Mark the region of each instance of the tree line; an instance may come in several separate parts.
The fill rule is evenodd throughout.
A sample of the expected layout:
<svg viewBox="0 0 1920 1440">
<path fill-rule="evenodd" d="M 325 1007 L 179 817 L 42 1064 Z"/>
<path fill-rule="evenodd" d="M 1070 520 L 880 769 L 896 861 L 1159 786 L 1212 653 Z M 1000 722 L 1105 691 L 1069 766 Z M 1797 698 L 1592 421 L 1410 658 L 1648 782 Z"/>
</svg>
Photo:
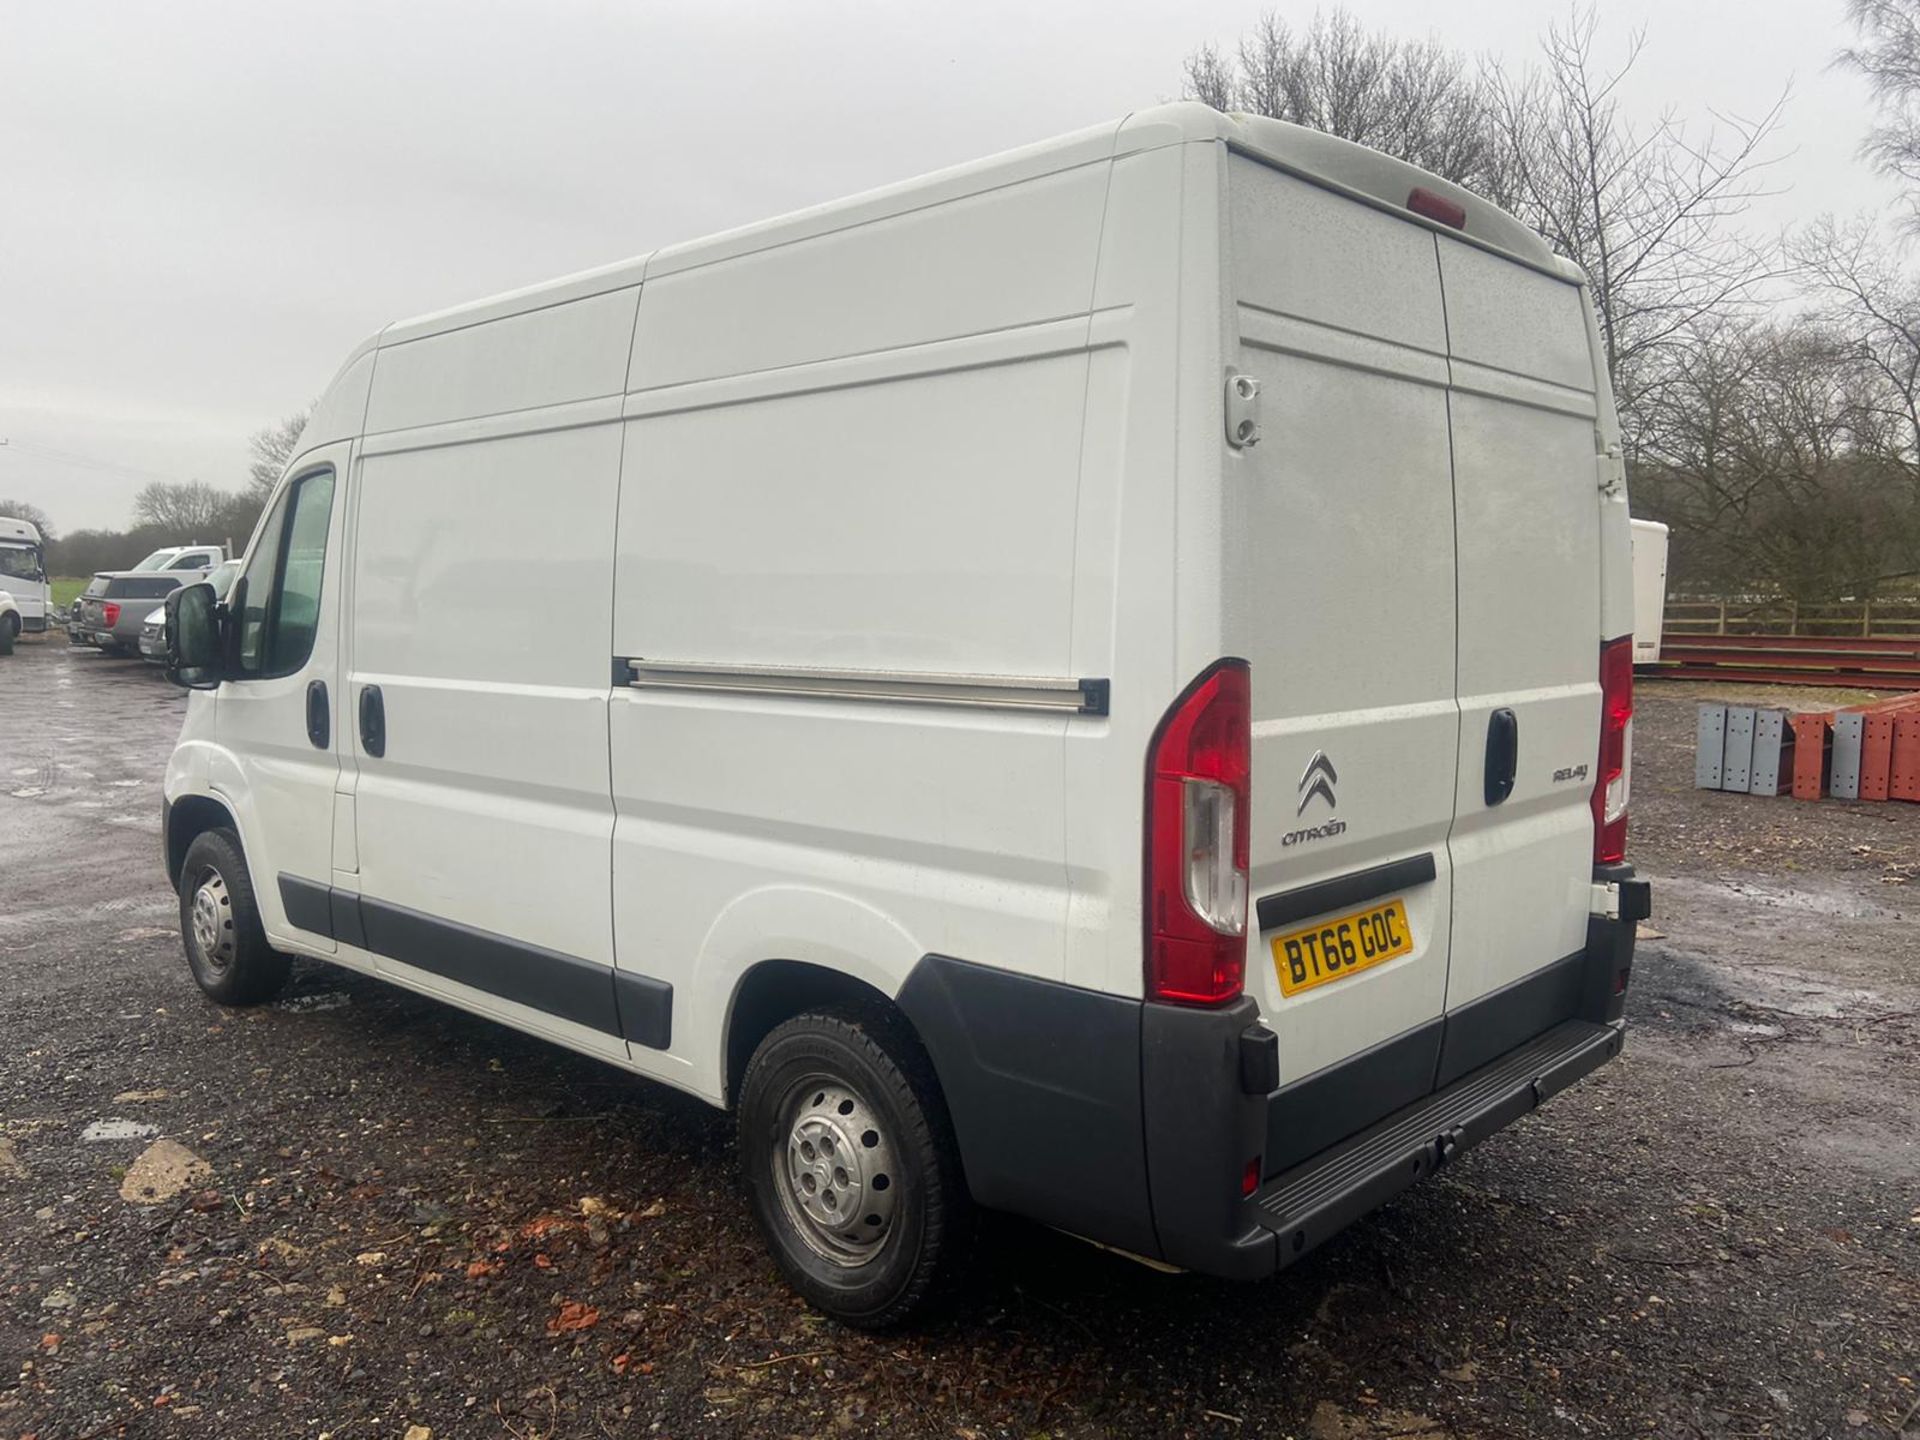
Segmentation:
<svg viewBox="0 0 1920 1440">
<path fill-rule="evenodd" d="M 1435 42 L 1367 31 L 1346 11 L 1323 13 L 1299 28 L 1270 13 L 1230 48 L 1204 44 L 1185 58 L 1185 94 L 1225 110 L 1252 112 L 1312 127 L 1386 151 L 1488 198 L 1529 224 L 1587 273 L 1620 416 L 1635 513 L 1671 525 L 1670 588 L 1697 593 L 1781 595 L 1805 601 L 1920 592 L 1920 288 L 1908 247 L 1920 230 L 1920 0 L 1848 0 L 1853 40 L 1836 58 L 1869 80 L 1877 115 L 1863 118 L 1863 155 L 1906 188 L 1908 212 L 1901 220 L 1817 218 L 1785 237 L 1756 237 L 1743 223 L 1752 201 L 1765 192 L 1786 90 L 1760 115 L 1701 123 L 1671 111 L 1637 122 L 1622 112 L 1618 94 L 1647 42 L 1643 31 L 1625 37 L 1610 60 L 1593 8 L 1547 29 L 1534 63 L 1517 69 L 1470 59 Z"/>
<path fill-rule="evenodd" d="M 234 555 L 244 549 L 261 512 L 288 461 L 295 455 L 309 412 L 301 412 L 268 425 L 249 438 L 249 470 L 242 488 L 230 491 L 203 481 L 149 483 L 136 495 L 130 525 L 121 529 L 91 528 L 62 533 L 43 509 L 28 502 L 0 499 L 0 514 L 32 522 L 44 537 L 49 574 L 84 576 L 100 571 L 128 569 L 146 555 L 163 546 L 200 542 L 225 544 Z"/>
</svg>

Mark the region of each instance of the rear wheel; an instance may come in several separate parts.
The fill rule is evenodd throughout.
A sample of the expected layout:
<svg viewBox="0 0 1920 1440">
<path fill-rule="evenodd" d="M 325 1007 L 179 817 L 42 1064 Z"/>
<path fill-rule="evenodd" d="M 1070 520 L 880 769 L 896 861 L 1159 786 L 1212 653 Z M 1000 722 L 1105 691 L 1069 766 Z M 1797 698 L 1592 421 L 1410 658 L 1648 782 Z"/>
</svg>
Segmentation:
<svg viewBox="0 0 1920 1440">
<path fill-rule="evenodd" d="M 238 838 L 228 829 L 203 831 L 189 846 L 181 871 L 179 894 L 183 945 L 196 982 L 208 996 L 225 1005 L 252 1005 L 271 999 L 284 986 L 290 970 L 290 958 L 273 950 L 267 942 Z"/>
<path fill-rule="evenodd" d="M 946 1114 L 930 1065 L 916 1037 L 901 1018 L 877 1006 L 803 1014 L 777 1027 L 758 1047 L 745 1073 L 739 1106 L 741 1163 L 754 1215 L 785 1277 L 811 1304 L 848 1324 L 873 1330 L 899 1323 L 925 1302 L 951 1270 L 971 1210 Z"/>
</svg>

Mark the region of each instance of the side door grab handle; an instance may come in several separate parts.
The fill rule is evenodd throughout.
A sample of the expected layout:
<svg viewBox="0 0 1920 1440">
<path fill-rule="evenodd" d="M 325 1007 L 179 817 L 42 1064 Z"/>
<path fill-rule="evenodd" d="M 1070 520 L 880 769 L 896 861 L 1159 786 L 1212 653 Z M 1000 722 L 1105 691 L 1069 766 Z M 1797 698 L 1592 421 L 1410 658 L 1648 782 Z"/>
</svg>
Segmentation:
<svg viewBox="0 0 1920 1440">
<path fill-rule="evenodd" d="M 375 758 L 383 757 L 385 749 L 384 701 L 379 685 L 370 685 L 362 687 L 359 703 L 359 720 L 361 747 L 365 753 Z"/>
<path fill-rule="evenodd" d="M 330 743 L 330 711 L 328 690 L 324 680 L 316 679 L 309 683 L 306 694 L 306 725 L 308 737 L 313 746 L 322 750 L 327 749 Z"/>
<path fill-rule="evenodd" d="M 1518 754 L 1518 721 L 1513 710 L 1503 707 L 1493 711 L 1489 717 L 1485 756 L 1484 779 L 1484 800 L 1488 807 L 1498 806 L 1511 794 L 1515 784 Z"/>
</svg>

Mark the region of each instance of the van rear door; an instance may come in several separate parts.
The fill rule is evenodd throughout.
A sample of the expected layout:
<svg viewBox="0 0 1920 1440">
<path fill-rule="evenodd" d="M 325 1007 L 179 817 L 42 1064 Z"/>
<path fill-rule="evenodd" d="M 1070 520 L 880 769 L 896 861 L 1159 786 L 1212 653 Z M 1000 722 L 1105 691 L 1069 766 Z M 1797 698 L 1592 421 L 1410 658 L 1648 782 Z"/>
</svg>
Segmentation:
<svg viewBox="0 0 1920 1440">
<path fill-rule="evenodd" d="M 1253 712 L 1250 878 L 1258 924 L 1251 925 L 1246 986 L 1279 1039 L 1282 1093 L 1272 1106 L 1266 1169 L 1270 1175 L 1432 1090 L 1448 971 L 1451 880 L 1447 836 L 1454 815 L 1459 726 L 1455 689 L 1455 551 L 1447 405 L 1447 337 L 1434 239 L 1429 229 L 1233 153 L 1228 163 L 1229 364 L 1261 381 L 1261 439 L 1254 447 L 1225 449 L 1226 652 L 1250 660 Z"/>
<path fill-rule="evenodd" d="M 1579 963 L 1547 968 L 1584 948 L 1594 838 L 1590 806 L 1599 733 L 1600 513 L 1596 460 L 1596 381 L 1581 295 L 1577 285 L 1444 235 L 1438 244 L 1448 326 L 1458 585 L 1458 790 L 1449 848 L 1454 880 L 1446 1052 L 1438 1079 L 1442 1085 L 1570 1012 Z"/>
</svg>

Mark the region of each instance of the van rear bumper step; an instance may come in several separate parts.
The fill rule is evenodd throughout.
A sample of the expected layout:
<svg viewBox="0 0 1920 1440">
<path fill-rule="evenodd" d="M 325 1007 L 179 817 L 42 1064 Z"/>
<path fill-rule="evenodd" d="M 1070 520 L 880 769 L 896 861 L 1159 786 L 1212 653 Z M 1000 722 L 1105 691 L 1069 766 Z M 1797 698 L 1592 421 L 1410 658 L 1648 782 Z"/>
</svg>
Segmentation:
<svg viewBox="0 0 1920 1440">
<path fill-rule="evenodd" d="M 1568 1020 L 1368 1129 L 1270 1180 L 1248 1203 L 1251 1220 L 1277 1236 L 1277 1266 L 1282 1268 L 1462 1152 L 1501 1129 L 1619 1054 L 1624 1040 L 1624 1024 Z"/>
</svg>

